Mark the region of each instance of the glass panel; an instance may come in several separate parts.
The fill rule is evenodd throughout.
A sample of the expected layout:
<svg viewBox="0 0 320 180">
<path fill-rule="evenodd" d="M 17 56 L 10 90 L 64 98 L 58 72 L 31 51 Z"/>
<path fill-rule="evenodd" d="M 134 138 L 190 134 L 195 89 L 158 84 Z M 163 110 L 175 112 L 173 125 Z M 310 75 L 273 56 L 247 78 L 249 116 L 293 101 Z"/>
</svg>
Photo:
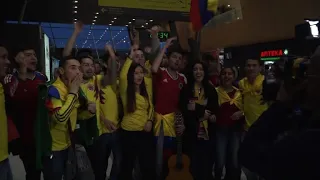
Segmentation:
<svg viewBox="0 0 320 180">
<path fill-rule="evenodd" d="M 68 39 L 55 39 L 55 44 L 57 48 L 64 48 Z"/>
<path fill-rule="evenodd" d="M 42 28 L 44 32 L 49 38 L 53 38 L 53 37 L 52 33 L 51 28 L 47 28 L 43 27 Z"/>
<path fill-rule="evenodd" d="M 42 22 L 41 25 L 43 27 L 50 27 L 50 23 L 46 23 Z"/>
<path fill-rule="evenodd" d="M 114 31 L 121 31 L 119 30 L 123 31 L 128 29 L 127 28 L 123 26 L 110 26 L 111 30 Z"/>
<path fill-rule="evenodd" d="M 73 33 L 73 29 L 67 28 L 52 28 L 53 33 L 54 37 L 54 38 L 58 38 L 59 39 L 64 38 L 68 39 L 72 34 Z"/>
<path fill-rule="evenodd" d="M 108 28 L 109 30 L 109 26 L 103 25 L 95 25 L 94 24 L 93 29 L 98 29 L 102 30 L 103 28 L 103 30 Z"/>
<path fill-rule="evenodd" d="M 55 27 L 66 28 L 74 28 L 74 25 L 72 24 L 67 24 L 55 23 L 51 23 L 51 27 Z"/>
<path fill-rule="evenodd" d="M 5 23 L 12 24 L 17 24 L 19 22 L 17 21 L 8 21 Z"/>
</svg>

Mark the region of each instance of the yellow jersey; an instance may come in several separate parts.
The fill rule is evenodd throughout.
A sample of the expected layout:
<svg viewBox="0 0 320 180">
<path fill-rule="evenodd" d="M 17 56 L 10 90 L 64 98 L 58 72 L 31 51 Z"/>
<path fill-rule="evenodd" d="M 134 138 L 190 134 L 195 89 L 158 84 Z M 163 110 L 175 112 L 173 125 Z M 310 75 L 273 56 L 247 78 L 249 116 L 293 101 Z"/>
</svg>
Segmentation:
<svg viewBox="0 0 320 180">
<path fill-rule="evenodd" d="M 71 123 L 71 129 L 73 132 L 76 126 L 77 118 L 77 109 L 80 105 L 78 101 L 78 95 L 69 93 L 67 88 L 60 78 L 56 78 L 58 79 L 49 87 L 49 93 L 48 91 L 49 98 L 46 104 L 51 116 L 50 132 L 52 137 L 52 151 L 60 151 L 68 148 L 71 144 L 68 127 L 69 125 L 69 120 Z"/>
<path fill-rule="evenodd" d="M 249 83 L 247 78 L 243 78 L 239 83 L 239 88 L 241 91 L 243 98 L 243 108 L 244 114 L 246 119 L 245 130 L 248 130 L 252 124 L 256 121 L 265 110 L 267 110 L 268 106 L 266 103 L 262 103 L 262 87 L 264 79 L 264 76 L 260 74 L 261 75 L 258 75 L 253 84 Z"/>
<path fill-rule="evenodd" d="M 0 162 L 8 158 L 8 129 L 6 113 L 5 108 L 5 99 L 4 90 L 2 85 L 0 82 Z"/>
<path fill-rule="evenodd" d="M 101 115 L 108 120 L 110 120 L 114 125 L 118 126 L 119 119 L 118 118 L 118 103 L 116 87 L 111 85 L 109 85 L 104 88 L 101 88 L 100 105 L 100 107 Z M 102 130 L 102 132 L 105 133 L 110 133 L 110 131 L 106 128 L 103 125 Z"/>
<path fill-rule="evenodd" d="M 133 131 L 139 131 L 143 130 L 144 125 L 148 119 L 152 120 L 153 118 L 153 114 L 152 93 L 152 79 L 151 75 L 146 75 L 144 78 L 145 84 L 149 99 L 146 100 L 144 97 L 139 94 L 136 94 L 136 108 L 135 112 L 131 113 L 127 113 L 126 107 L 127 105 L 127 93 L 126 95 L 127 87 L 127 74 L 130 67 L 133 61 L 129 58 L 127 58 L 122 68 L 120 73 L 119 88 L 120 96 L 122 101 L 124 112 L 124 116 L 121 125 L 122 128 L 126 130 Z M 146 116 L 145 117 L 145 112 L 147 112 Z"/>
<path fill-rule="evenodd" d="M 96 104 L 96 114 L 93 114 L 86 110 L 86 109 L 82 111 L 79 112 L 78 117 L 79 120 L 84 120 L 89 119 L 96 115 L 97 121 L 97 126 L 99 131 L 99 135 L 103 134 L 103 126 L 101 122 L 100 121 L 100 97 L 101 81 L 103 76 L 101 75 L 96 75 L 87 82 L 81 84 L 81 90 L 86 99 L 88 103 L 91 102 Z"/>
</svg>

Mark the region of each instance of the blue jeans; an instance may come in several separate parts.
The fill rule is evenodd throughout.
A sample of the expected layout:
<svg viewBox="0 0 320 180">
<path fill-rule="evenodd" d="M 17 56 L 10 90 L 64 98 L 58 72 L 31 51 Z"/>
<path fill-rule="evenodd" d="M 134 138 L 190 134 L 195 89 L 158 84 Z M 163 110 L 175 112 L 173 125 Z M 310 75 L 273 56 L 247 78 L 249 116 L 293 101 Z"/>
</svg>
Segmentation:
<svg viewBox="0 0 320 180">
<path fill-rule="evenodd" d="M 11 170 L 10 164 L 8 159 L 1 161 L 0 164 L 0 180 L 13 180 L 13 178 Z"/>
<path fill-rule="evenodd" d="M 106 172 L 108 165 L 108 160 L 112 151 L 113 155 L 113 159 L 112 168 L 110 176 L 110 180 L 116 180 L 119 174 L 120 170 L 121 154 L 121 150 L 119 136 L 119 131 L 112 133 L 107 133 L 103 134 L 96 140 L 92 146 L 86 147 L 86 150 L 92 166 L 95 176 L 95 180 L 105 180 L 106 178 Z"/>
<path fill-rule="evenodd" d="M 236 128 L 234 127 L 217 127 L 216 134 L 216 154 L 215 175 L 216 179 L 221 179 L 222 173 L 224 166 L 226 166 L 227 174 L 226 176 L 230 179 L 240 179 L 240 165 L 238 161 L 238 151 L 240 146 L 241 140 L 241 136 L 242 132 Z"/>
<path fill-rule="evenodd" d="M 51 155 L 52 156 L 49 156 L 45 157 L 44 162 L 44 166 L 43 170 L 44 180 L 61 180 L 64 174 L 65 170 L 65 166 L 68 159 L 68 149 L 64 149 L 66 150 L 58 151 L 53 151 Z"/>
</svg>

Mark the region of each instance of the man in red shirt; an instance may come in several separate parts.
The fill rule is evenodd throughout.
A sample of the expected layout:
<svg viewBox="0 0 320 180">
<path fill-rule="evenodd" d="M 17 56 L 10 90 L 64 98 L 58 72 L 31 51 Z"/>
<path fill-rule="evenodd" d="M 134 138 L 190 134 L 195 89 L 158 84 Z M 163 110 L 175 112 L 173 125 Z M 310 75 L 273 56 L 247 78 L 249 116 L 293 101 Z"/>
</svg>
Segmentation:
<svg viewBox="0 0 320 180">
<path fill-rule="evenodd" d="M 158 56 L 155 60 L 152 65 L 152 69 L 153 75 L 155 103 L 155 119 L 154 126 L 155 136 L 159 136 L 160 131 L 162 122 L 163 126 L 164 136 L 164 141 L 163 145 L 164 149 L 164 161 L 163 163 L 164 167 L 162 173 L 158 172 L 164 179 L 167 175 L 168 171 L 167 162 L 173 151 L 176 147 L 175 146 L 176 135 L 181 135 L 184 128 L 183 124 L 180 124 L 180 126 L 176 126 L 175 121 L 175 113 L 179 111 L 178 107 L 180 92 L 182 88 L 187 82 L 186 77 L 182 74 L 178 73 L 179 68 L 182 60 L 182 54 L 176 51 L 170 52 L 168 56 L 168 68 L 160 68 L 160 66 L 166 51 L 171 45 L 173 40 L 177 38 L 171 38 L 167 40 L 165 47 L 161 51 Z"/>
<path fill-rule="evenodd" d="M 36 153 L 34 132 L 34 128 L 36 117 L 37 108 L 38 90 L 38 85 L 46 82 L 46 77 L 41 73 L 36 71 L 37 63 L 37 59 L 35 51 L 32 49 L 24 49 L 18 53 L 15 59 L 15 62 L 17 66 L 17 72 L 11 75 L 7 75 L 5 78 L 5 87 L 8 113 L 8 117 L 12 118 L 20 135 L 20 140 L 22 144 L 23 149 L 19 149 L 18 151 L 26 172 L 26 180 L 40 180 L 41 171 L 36 169 Z"/>
</svg>

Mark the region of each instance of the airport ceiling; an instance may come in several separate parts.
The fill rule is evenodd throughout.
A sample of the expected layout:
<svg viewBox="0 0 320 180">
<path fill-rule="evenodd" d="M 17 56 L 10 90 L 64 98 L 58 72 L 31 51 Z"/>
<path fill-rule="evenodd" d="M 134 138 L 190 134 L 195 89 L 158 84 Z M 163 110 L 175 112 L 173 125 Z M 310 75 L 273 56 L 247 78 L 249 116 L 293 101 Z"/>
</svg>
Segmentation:
<svg viewBox="0 0 320 180">
<path fill-rule="evenodd" d="M 188 20 L 188 13 L 181 13 L 165 11 L 160 11 L 144 9 L 145 10 L 131 8 L 131 9 L 120 7 L 104 7 L 98 6 L 98 0 L 25 0 L 21 0 L 11 1 L 7 0 L 5 5 L 6 9 L 5 20 L 14 21 L 18 21 L 25 2 L 27 3 L 23 19 L 23 21 L 40 22 L 67 23 L 72 23 L 75 19 L 80 20 L 85 24 L 109 25 L 122 26 L 134 24 L 137 26 L 149 26 L 170 20 Z M 132 2 L 127 0 L 115 0 L 113 1 L 128 2 Z M 108 0 L 100 0 L 100 1 L 108 2 L 104 4 L 110 4 Z M 174 0 L 163 0 L 168 2 Z M 113 4 L 119 4 L 118 2 Z"/>
</svg>

